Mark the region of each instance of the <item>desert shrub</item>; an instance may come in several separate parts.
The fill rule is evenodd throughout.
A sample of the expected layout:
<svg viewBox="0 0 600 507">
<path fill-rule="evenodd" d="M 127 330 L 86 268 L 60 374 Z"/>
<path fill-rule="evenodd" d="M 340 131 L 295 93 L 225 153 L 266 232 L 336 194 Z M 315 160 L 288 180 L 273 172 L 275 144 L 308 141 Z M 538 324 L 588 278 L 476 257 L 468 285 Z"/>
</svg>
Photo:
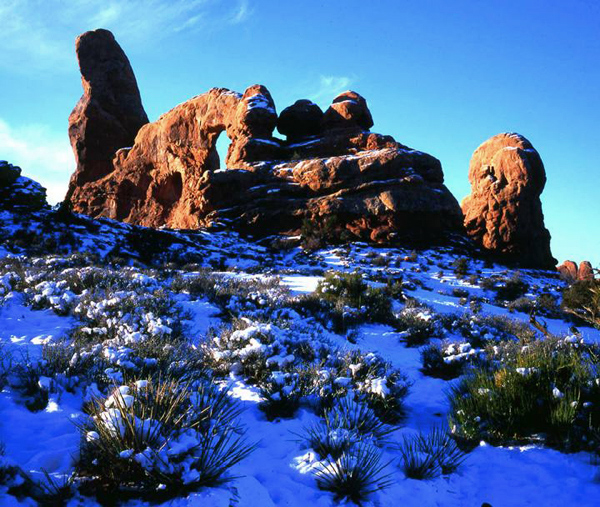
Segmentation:
<svg viewBox="0 0 600 507">
<path fill-rule="evenodd" d="M 436 427 L 426 434 L 421 433 L 409 437 L 405 437 L 402 443 L 398 444 L 397 448 L 401 456 L 400 465 L 406 477 L 421 480 L 431 479 L 441 475 L 447 475 L 455 472 L 458 467 L 466 458 L 466 454 L 459 448 L 446 428 Z"/>
<path fill-rule="evenodd" d="M 312 316 L 324 325 L 331 328 L 336 332 L 343 333 L 354 326 L 367 322 L 376 322 L 389 323 L 395 321 L 392 312 L 392 295 L 397 296 L 402 290 L 396 283 L 392 282 L 381 288 L 373 288 L 364 281 L 360 273 L 349 274 L 345 273 L 329 272 L 319 283 L 314 293 L 298 298 L 291 303 L 290 307 L 302 314 Z"/>
<path fill-rule="evenodd" d="M 462 257 L 454 260 L 451 265 L 454 269 L 455 275 L 456 273 L 457 278 L 464 278 L 469 272 L 470 263 L 468 258 Z"/>
<path fill-rule="evenodd" d="M 518 341 L 524 344 L 536 339 L 536 331 L 527 323 L 517 319 L 513 319 L 505 316 L 476 314 L 470 315 L 445 314 L 440 316 L 441 325 L 447 330 L 461 335 L 475 348 L 484 347 L 489 341 L 513 340 Z"/>
<path fill-rule="evenodd" d="M 391 300 L 385 289 L 370 287 L 363 279 L 361 273 L 354 273 L 350 274 L 342 273 L 327 273 L 323 281 L 320 281 L 315 292 L 320 297 L 336 307 L 348 307 L 361 310 L 364 308 L 367 315 L 367 320 L 384 322 L 390 319 L 391 315 Z"/>
<path fill-rule="evenodd" d="M 401 339 L 410 347 L 420 346 L 426 343 L 429 338 L 443 334 L 443 329 L 436 318 L 436 316 L 430 309 L 419 307 L 411 307 L 408 304 L 400 313 L 396 315 L 396 326 L 400 333 Z"/>
<path fill-rule="evenodd" d="M 462 298 L 468 298 L 470 294 L 468 290 L 460 288 L 453 288 L 451 293 L 453 297 Z"/>
<path fill-rule="evenodd" d="M 330 358 L 326 364 L 334 369 L 334 373 L 328 373 L 325 385 L 320 384 L 318 391 L 321 398 L 321 405 L 323 409 L 330 408 L 338 398 L 344 395 L 348 390 L 341 381 L 348 380 L 348 386 L 353 387 L 360 395 L 361 399 L 373 409 L 378 418 L 386 423 L 394 424 L 402 420 L 405 414 L 403 402 L 408 393 L 409 383 L 406 376 L 378 356 L 372 353 L 365 354 L 358 351 L 353 351 L 342 354 L 337 353 L 337 358 Z"/>
<path fill-rule="evenodd" d="M 519 272 L 515 272 L 510 278 L 501 278 L 498 283 L 495 284 L 494 289 L 496 293 L 496 297 L 498 300 L 510 302 L 515 300 L 523 296 L 527 293 L 529 286 L 522 278 Z"/>
<path fill-rule="evenodd" d="M 556 297 L 551 294 L 547 293 L 542 293 L 536 297 L 535 304 L 535 310 L 537 314 L 543 316 L 551 318 L 563 318 L 564 314 L 559 305 Z"/>
<path fill-rule="evenodd" d="M 357 445 L 350 450 L 344 453 L 336 460 L 328 462 L 321 468 L 317 469 L 315 473 L 317 484 L 320 489 L 334 493 L 336 500 L 342 500 L 347 499 L 358 504 L 367 499 L 372 493 L 386 489 L 392 484 L 391 474 L 384 472 L 390 462 L 383 462 L 380 451 L 368 443 L 364 442 Z"/>
<path fill-rule="evenodd" d="M 95 400 L 89 407 L 89 419 L 81 428 L 83 438 L 80 458 L 76 467 L 77 476 L 85 478 L 85 490 L 103 497 L 124 498 L 130 496 L 148 498 L 167 497 L 204 486 L 217 484 L 230 480 L 227 470 L 253 452 L 253 446 L 246 443 L 237 419 L 241 411 L 225 390 L 220 391 L 214 385 L 205 383 L 183 384 L 174 381 L 154 382 L 143 380 L 116 388 L 108 398 Z"/>
<path fill-rule="evenodd" d="M 513 342 L 506 342 L 489 347 L 487 364 L 462 380 L 458 386 L 452 387 L 450 396 L 451 410 L 450 418 L 454 433 L 460 438 L 473 442 L 485 439 L 494 443 L 505 443 L 515 441 L 528 441 L 541 439 L 551 446 L 571 450 L 586 448 L 593 444 L 593 433 L 600 424 L 600 386 L 597 381 L 599 360 L 598 350 L 570 340 L 549 338 L 543 341 L 535 341 L 525 345 Z"/>
<path fill-rule="evenodd" d="M 479 352 L 468 343 L 453 343 L 445 341 L 444 342 L 431 344 L 421 350 L 422 371 L 427 375 L 437 378 L 448 380 L 458 377 L 463 373 L 468 365 L 476 361 L 479 356 Z"/>
<path fill-rule="evenodd" d="M 259 408 L 264 412 L 268 420 L 272 421 L 277 418 L 293 418 L 300 405 L 302 398 L 309 393 L 313 384 L 310 377 L 310 370 L 298 369 L 296 371 L 285 373 L 280 371 L 272 372 L 268 380 L 261 385 L 260 390 L 263 401 L 259 404 Z"/>
<path fill-rule="evenodd" d="M 19 399 L 31 412 L 37 412 L 45 409 L 48 404 L 49 398 L 49 391 L 51 387 L 52 379 L 43 375 L 40 363 L 31 361 L 26 359 L 13 365 L 7 380 L 11 387 L 19 393 Z"/>
<path fill-rule="evenodd" d="M 33 484 L 27 475 L 17 466 L 5 458 L 5 446 L 3 442 L 0 442 L 0 495 L 6 492 L 9 494 L 16 496 L 31 496 Z"/>
<path fill-rule="evenodd" d="M 289 295 L 289 290 L 283 285 L 277 277 L 253 277 L 243 278 L 226 274 L 216 274 L 206 270 L 201 270 L 194 273 L 174 276 L 170 286 L 171 290 L 178 293 L 185 292 L 194 298 L 205 297 L 217 305 L 226 313 L 235 312 L 240 309 L 274 308 L 282 305 Z"/>
<path fill-rule="evenodd" d="M 590 280 L 588 281 L 578 281 L 563 290 L 562 301 L 562 307 L 564 310 L 582 321 L 600 328 L 600 280 Z"/>
</svg>

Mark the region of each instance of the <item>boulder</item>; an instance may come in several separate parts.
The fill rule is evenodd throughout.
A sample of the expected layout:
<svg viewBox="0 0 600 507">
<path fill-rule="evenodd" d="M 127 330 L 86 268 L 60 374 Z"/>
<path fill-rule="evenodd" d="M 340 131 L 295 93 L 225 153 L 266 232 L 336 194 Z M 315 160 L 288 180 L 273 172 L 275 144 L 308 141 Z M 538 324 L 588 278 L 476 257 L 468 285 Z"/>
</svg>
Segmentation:
<svg viewBox="0 0 600 507">
<path fill-rule="evenodd" d="M 21 169 L 5 161 L 0 161 L 0 209 L 5 210 L 19 210 L 36 211 L 41 209 L 47 205 L 46 196 L 46 189 L 35 181 L 21 175 Z"/>
<path fill-rule="evenodd" d="M 550 234 L 545 227 L 540 197 L 546 182 L 545 170 L 540 156 L 527 139 L 516 133 L 503 133 L 492 137 L 477 148 L 472 157 L 469 170 L 469 180 L 471 184 L 471 194 L 463 200 L 462 205 L 467 233 L 482 247 L 492 255 L 506 262 L 512 262 L 528 268 L 554 269 L 556 262 L 550 251 Z"/>
<path fill-rule="evenodd" d="M 319 134 L 321 130 L 321 124 L 323 117 L 323 112 L 318 105 L 309 100 L 303 99 L 297 101 L 292 105 L 284 109 L 279 116 L 277 124 L 277 129 L 281 134 L 286 136 L 289 142 L 303 139 L 311 136 L 315 136 Z"/>
<path fill-rule="evenodd" d="M 326 130 L 341 128 L 359 128 L 364 130 L 368 130 L 374 125 L 373 120 L 365 99 L 360 95 L 353 91 L 346 91 L 334 98 L 331 105 L 324 114 L 322 122 L 323 129 Z"/>
<path fill-rule="evenodd" d="M 562 279 L 568 282 L 572 283 L 578 279 L 578 267 L 575 262 L 570 260 L 566 260 L 560 265 L 556 268 L 559 272 Z"/>
<path fill-rule="evenodd" d="M 593 267 L 589 261 L 582 261 L 579 266 L 577 275 L 577 279 L 581 281 L 587 281 L 594 280 L 595 276 Z"/>
<path fill-rule="evenodd" d="M 82 78 L 84 93 L 69 117 L 69 135 L 77 165 L 69 186 L 68 197 L 74 196 L 75 200 L 85 199 L 85 185 L 103 178 L 113 171 L 112 159 L 118 149 L 132 145 L 139 129 L 149 121 L 142 105 L 136 80 L 128 59 L 110 31 L 99 29 L 83 33 L 76 40 L 76 51 Z"/>
</svg>

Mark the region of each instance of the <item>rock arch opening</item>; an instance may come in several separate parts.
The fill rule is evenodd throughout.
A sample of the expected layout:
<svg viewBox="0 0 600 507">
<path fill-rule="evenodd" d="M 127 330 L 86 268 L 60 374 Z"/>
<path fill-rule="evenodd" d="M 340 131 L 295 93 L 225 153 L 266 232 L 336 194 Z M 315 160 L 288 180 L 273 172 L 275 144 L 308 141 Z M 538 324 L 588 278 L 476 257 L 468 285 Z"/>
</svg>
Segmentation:
<svg viewBox="0 0 600 507">
<path fill-rule="evenodd" d="M 165 179 L 158 183 L 155 189 L 154 194 L 155 199 L 163 206 L 169 208 L 175 204 L 181 198 L 183 190 L 183 182 L 181 173 L 175 172 L 168 175 Z"/>
</svg>

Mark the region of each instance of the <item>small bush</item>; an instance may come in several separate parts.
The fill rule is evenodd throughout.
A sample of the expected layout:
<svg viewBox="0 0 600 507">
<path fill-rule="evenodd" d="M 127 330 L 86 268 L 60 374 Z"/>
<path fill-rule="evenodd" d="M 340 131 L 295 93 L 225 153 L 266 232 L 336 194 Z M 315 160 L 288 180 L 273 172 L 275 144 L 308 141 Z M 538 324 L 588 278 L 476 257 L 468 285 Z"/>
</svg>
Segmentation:
<svg viewBox="0 0 600 507">
<path fill-rule="evenodd" d="M 459 377 L 464 371 L 467 365 L 477 359 L 478 355 L 476 350 L 468 343 L 456 343 L 444 342 L 442 343 L 432 344 L 424 348 L 421 352 L 422 371 L 427 375 L 437 378 L 448 380 Z"/>
<path fill-rule="evenodd" d="M 458 467 L 466 458 L 466 454 L 461 451 L 447 430 L 442 428 L 434 428 L 427 434 L 420 433 L 416 436 L 406 437 L 398 447 L 401 457 L 401 467 L 407 477 L 420 480 L 431 479 L 440 475 L 447 475 L 455 472 Z"/>
<path fill-rule="evenodd" d="M 458 278 L 464 278 L 469 272 L 470 263 L 468 258 L 462 257 L 463 258 L 458 258 L 452 262 L 452 266 L 457 277 Z"/>
<path fill-rule="evenodd" d="M 433 313 L 427 309 L 419 308 L 411 308 L 407 307 L 401 313 L 396 316 L 396 326 L 401 332 L 401 337 L 409 347 L 421 346 L 427 342 L 430 337 L 439 336 L 444 331 L 438 324 Z"/>
<path fill-rule="evenodd" d="M 118 388 L 106 399 L 98 399 L 89 405 L 90 415 L 89 421 L 81 427 L 83 440 L 77 471 L 78 476 L 87 478 L 86 487 L 93 493 L 107 495 L 133 496 L 146 498 L 167 497 L 206 485 L 213 485 L 232 479 L 226 475 L 227 470 L 250 454 L 254 447 L 245 443 L 237 421 L 240 411 L 225 391 L 220 391 L 211 384 L 197 383 L 194 388 L 174 381 L 164 382 L 139 381 L 132 384 Z"/>
<path fill-rule="evenodd" d="M 392 312 L 392 296 L 396 297 L 402 292 L 397 283 L 388 283 L 387 287 L 375 288 L 368 285 L 363 279 L 360 273 L 349 273 L 327 273 L 324 279 L 320 281 L 315 292 L 297 299 L 290 306 L 301 313 L 310 315 L 327 327 L 331 328 L 338 333 L 345 333 L 348 329 L 365 322 L 393 323 L 394 319 Z"/>
<path fill-rule="evenodd" d="M 591 280 L 587 281 L 579 281 L 574 283 L 563 291 L 562 308 L 582 321 L 600 328 L 600 280 Z"/>
<path fill-rule="evenodd" d="M 529 289 L 529 285 L 523 281 L 519 272 L 515 272 L 510 278 L 504 278 L 500 280 L 500 283 L 495 285 L 494 289 L 496 293 L 496 297 L 498 300 L 510 302 L 515 300 L 525 295 Z"/>
<path fill-rule="evenodd" d="M 346 396 L 337 399 L 331 409 L 325 411 L 324 419 L 329 427 L 347 430 L 363 438 L 371 438 L 383 442 L 389 434 L 398 429 L 381 421 L 374 411 L 366 404 L 356 400 L 351 396 Z"/>
<path fill-rule="evenodd" d="M 362 443 L 357 445 L 351 450 L 342 454 L 337 460 L 329 462 L 322 468 L 315 472 L 317 484 L 320 489 L 334 493 L 336 500 L 348 499 L 359 504 L 368 498 L 372 493 L 386 489 L 392 485 L 391 474 L 384 472 L 389 464 L 382 461 L 381 453 L 369 443 Z"/>
<path fill-rule="evenodd" d="M 302 397 L 308 394 L 310 385 L 309 370 L 303 371 L 284 374 L 281 372 L 275 372 L 271 374 L 271 379 L 275 378 L 278 380 L 272 380 L 262 385 L 260 391 L 263 401 L 259 404 L 259 408 L 264 412 L 268 420 L 271 421 L 277 418 L 293 418 L 300 405 Z"/>
</svg>

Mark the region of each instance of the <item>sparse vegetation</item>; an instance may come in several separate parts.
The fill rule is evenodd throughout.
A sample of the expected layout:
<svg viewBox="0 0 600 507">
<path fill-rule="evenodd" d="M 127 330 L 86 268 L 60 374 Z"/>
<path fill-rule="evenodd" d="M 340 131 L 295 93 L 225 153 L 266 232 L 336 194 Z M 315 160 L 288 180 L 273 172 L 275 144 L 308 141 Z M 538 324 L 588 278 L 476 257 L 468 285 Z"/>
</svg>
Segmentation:
<svg viewBox="0 0 600 507">
<path fill-rule="evenodd" d="M 541 440 L 549 445 L 562 449 L 573 450 L 594 448 L 597 444 L 594 435 L 600 425 L 600 388 L 596 380 L 600 356 L 595 348 L 557 338 L 533 341 L 525 345 L 509 342 L 491 346 L 488 355 L 490 362 L 467 377 L 457 386 L 452 388 L 451 401 L 451 423 L 455 436 L 473 442 L 483 439 L 495 443 L 505 443 Z"/>
</svg>

